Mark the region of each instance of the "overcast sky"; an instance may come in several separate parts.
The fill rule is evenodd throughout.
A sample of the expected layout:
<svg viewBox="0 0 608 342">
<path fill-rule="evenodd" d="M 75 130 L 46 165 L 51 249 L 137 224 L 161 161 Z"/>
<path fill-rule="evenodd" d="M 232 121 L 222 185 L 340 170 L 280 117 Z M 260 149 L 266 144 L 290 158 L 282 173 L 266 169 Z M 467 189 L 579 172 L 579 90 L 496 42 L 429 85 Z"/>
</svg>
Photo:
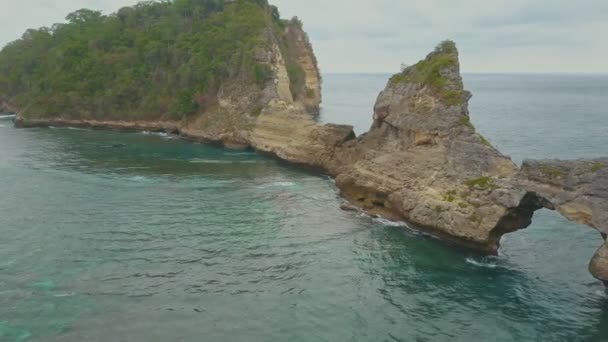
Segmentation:
<svg viewBox="0 0 608 342">
<path fill-rule="evenodd" d="M 440 41 L 447 38 L 454 39 L 460 48 L 462 69 L 466 72 L 569 72 L 608 73 L 608 44 L 605 39 L 608 32 L 608 0 L 347 0 L 270 0 L 279 7 L 284 18 L 299 15 L 311 37 L 323 72 L 396 72 L 401 63 L 411 64 L 422 58 Z M 135 4 L 137 0 L 0 0 L 0 46 L 19 38 L 25 29 L 46 26 L 62 21 L 67 13 L 80 8 L 98 9 L 110 14 L 122 6 Z"/>
</svg>

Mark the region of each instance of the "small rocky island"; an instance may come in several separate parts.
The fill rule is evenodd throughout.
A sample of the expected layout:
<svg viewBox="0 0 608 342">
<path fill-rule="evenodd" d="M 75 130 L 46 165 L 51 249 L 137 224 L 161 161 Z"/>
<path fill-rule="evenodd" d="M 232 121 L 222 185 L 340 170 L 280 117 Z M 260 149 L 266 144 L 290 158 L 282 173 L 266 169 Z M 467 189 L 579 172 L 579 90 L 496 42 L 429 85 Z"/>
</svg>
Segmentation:
<svg viewBox="0 0 608 342">
<path fill-rule="evenodd" d="M 89 12 L 79 12 L 71 16 L 71 23 L 48 30 L 32 31 L 0 52 L 0 111 L 17 112 L 17 127 L 50 126 L 73 126 L 104 129 L 164 131 L 179 134 L 188 139 L 217 143 L 233 148 L 251 148 L 295 164 L 316 169 L 335 177 L 338 188 L 351 207 L 361 208 L 369 213 L 407 222 L 416 228 L 484 253 L 497 253 L 502 235 L 530 226 L 534 211 L 544 208 L 556 210 L 569 219 L 597 229 L 605 241 L 591 261 L 590 270 L 594 277 L 608 283 L 608 246 L 605 242 L 608 231 L 608 159 L 565 161 L 525 161 L 520 169 L 509 157 L 502 154 L 476 131 L 469 118 L 468 103 L 472 95 L 464 89 L 456 46 L 451 40 L 443 42 L 423 60 L 393 76 L 378 97 L 373 113 L 374 123 L 368 132 L 357 137 L 349 125 L 318 124 L 314 119 L 321 100 L 321 83 L 315 55 L 299 20 L 281 20 L 276 9 L 264 1 L 213 1 L 217 6 L 190 9 L 172 8 L 172 3 L 146 3 L 123 9 L 108 18 Z M 217 45 L 213 51 L 186 49 L 182 57 L 191 68 L 208 66 L 202 79 L 190 77 L 190 69 L 180 73 L 182 59 L 174 60 L 158 47 L 159 55 L 122 55 L 98 41 L 86 43 L 129 65 L 141 63 L 150 66 L 134 74 L 134 88 L 121 89 L 119 85 L 124 75 L 110 69 L 99 84 L 89 82 L 85 76 L 83 85 L 73 85 L 28 71 L 33 65 L 45 71 L 49 63 L 44 54 L 27 54 L 33 45 L 44 52 L 63 51 L 63 35 L 75 35 L 89 28 L 115 25 L 136 32 L 137 20 L 175 19 L 190 31 L 197 18 L 205 18 L 197 36 L 184 38 L 190 45 L 217 38 L 207 33 L 222 34 L 241 43 L 228 46 Z M 227 56 L 242 56 L 225 63 L 190 60 L 193 54 L 203 58 L 221 52 Z M 97 68 L 105 72 L 103 61 L 83 67 L 83 76 Z M 226 30 L 205 26 L 233 20 L 245 26 L 220 26 Z M 132 92 L 138 83 L 152 86 L 151 93 Z M 16 66 L 10 64 L 18 54 L 30 58 Z M 14 78 L 16 71 L 28 76 Z M 58 97 L 49 97 L 51 90 Z"/>
</svg>

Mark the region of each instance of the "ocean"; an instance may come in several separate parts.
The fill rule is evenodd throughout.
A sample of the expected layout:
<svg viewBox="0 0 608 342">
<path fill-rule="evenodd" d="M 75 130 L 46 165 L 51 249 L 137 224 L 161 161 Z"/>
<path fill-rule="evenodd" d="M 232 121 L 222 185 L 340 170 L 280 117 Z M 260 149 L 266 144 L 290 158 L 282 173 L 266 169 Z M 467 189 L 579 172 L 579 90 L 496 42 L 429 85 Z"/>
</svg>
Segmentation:
<svg viewBox="0 0 608 342">
<path fill-rule="evenodd" d="M 530 228 L 505 236 L 498 257 L 481 256 L 409 229 L 406 225 L 339 210 L 340 202 L 333 180 L 252 153 L 190 143 L 163 134 L 102 132 L 73 129 L 14 129 L 9 118 L 0 118 L 0 341 L 465 341 L 608 341 L 608 297 L 603 285 L 591 278 L 586 265 L 602 241 L 598 233 L 547 210 L 537 212 Z M 470 106 L 472 121 L 482 134 L 519 164 L 525 158 L 572 158 L 608 155 L 608 76 L 584 75 L 514 75 L 466 74 L 465 85 L 474 95 Z M 324 105 L 319 121 L 352 124 L 360 134 L 371 125 L 372 106 L 388 75 L 324 75 Z"/>
</svg>

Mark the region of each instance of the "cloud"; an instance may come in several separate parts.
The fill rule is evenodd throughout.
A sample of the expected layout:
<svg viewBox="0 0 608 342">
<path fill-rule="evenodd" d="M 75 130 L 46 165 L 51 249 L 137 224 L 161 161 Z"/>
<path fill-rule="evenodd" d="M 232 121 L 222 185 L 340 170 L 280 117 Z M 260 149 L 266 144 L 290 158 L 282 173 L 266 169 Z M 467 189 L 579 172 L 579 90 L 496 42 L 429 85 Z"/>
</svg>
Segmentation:
<svg viewBox="0 0 608 342">
<path fill-rule="evenodd" d="M 608 45 L 601 43 L 601 34 L 608 31 L 608 1 L 586 0 L 569 1 L 563 0 L 359 0 L 271 0 L 281 11 L 284 17 L 299 16 L 304 22 L 313 42 L 322 70 L 329 72 L 395 72 L 402 62 L 411 64 L 422 58 L 440 41 L 447 38 L 454 39 L 460 48 L 463 71 L 471 72 L 608 72 Z M 123 6 L 135 4 L 136 0 L 0 0 L 0 46 L 18 38 L 28 28 L 46 26 L 62 21 L 66 14 L 79 8 L 91 8 L 111 13 Z"/>
</svg>

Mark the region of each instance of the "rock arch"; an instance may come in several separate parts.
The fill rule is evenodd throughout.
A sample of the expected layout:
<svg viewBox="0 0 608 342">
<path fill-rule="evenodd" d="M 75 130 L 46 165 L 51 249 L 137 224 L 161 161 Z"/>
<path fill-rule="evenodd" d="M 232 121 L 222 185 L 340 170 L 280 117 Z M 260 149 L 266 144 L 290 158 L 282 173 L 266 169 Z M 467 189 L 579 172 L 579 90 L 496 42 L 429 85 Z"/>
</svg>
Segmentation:
<svg viewBox="0 0 608 342">
<path fill-rule="evenodd" d="M 536 202 L 548 209 L 555 210 L 568 219 L 591 227 L 597 230 L 603 239 L 603 243 L 590 262 L 589 270 L 593 276 L 608 285 L 608 244 L 606 240 L 608 233 L 608 158 L 599 158 L 595 159 L 563 160 L 525 160 L 515 181 L 531 195 L 536 198 Z"/>
</svg>

